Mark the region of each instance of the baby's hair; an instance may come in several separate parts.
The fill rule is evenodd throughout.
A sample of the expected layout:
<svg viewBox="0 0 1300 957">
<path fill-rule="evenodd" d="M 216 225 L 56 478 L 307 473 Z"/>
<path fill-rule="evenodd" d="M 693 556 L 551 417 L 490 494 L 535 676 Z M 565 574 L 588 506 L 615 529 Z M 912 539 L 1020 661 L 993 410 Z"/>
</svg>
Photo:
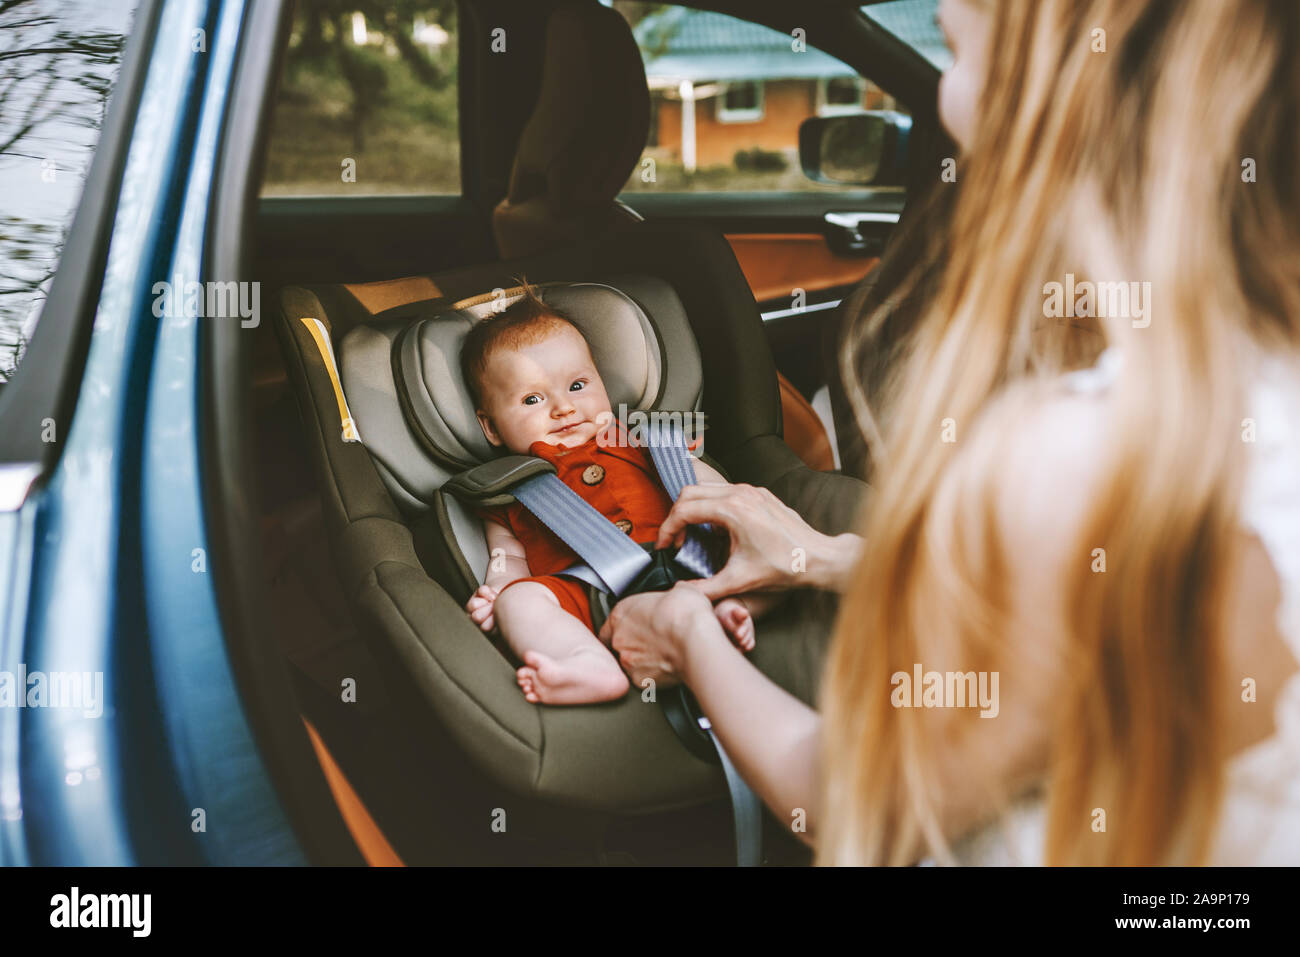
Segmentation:
<svg viewBox="0 0 1300 957">
<path fill-rule="evenodd" d="M 565 312 L 545 302 L 536 287 L 531 285 L 522 277 L 517 277 L 517 281 L 522 290 L 522 298 L 500 312 L 480 320 L 472 326 L 463 343 L 460 357 L 462 373 L 476 407 L 482 407 L 482 380 L 492 353 L 499 348 L 514 349 L 541 342 L 563 325 L 578 329 Z"/>
</svg>

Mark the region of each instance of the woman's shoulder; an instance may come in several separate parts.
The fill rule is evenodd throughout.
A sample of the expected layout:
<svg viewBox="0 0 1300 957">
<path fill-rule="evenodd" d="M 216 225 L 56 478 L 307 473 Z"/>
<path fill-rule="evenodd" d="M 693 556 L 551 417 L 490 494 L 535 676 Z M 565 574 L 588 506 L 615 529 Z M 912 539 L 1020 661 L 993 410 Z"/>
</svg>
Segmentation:
<svg viewBox="0 0 1300 957">
<path fill-rule="evenodd" d="M 1107 475 L 1106 464 L 1111 448 L 1107 392 L 1103 384 L 1113 377 L 1113 362 L 1107 359 L 1108 368 L 1020 382 L 1007 388 L 991 403 L 972 428 L 970 440 L 953 469 L 953 481 L 982 487 L 1007 553 L 1013 562 L 1020 557 L 1028 574 L 1041 575 L 1076 557 L 1066 554 L 1082 530 Z"/>
</svg>

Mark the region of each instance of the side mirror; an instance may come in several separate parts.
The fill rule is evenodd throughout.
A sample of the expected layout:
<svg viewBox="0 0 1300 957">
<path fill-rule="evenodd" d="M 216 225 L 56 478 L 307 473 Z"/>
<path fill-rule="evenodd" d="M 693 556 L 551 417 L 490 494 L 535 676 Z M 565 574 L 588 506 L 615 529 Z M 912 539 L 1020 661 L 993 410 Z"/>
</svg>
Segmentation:
<svg viewBox="0 0 1300 957">
<path fill-rule="evenodd" d="M 799 132 L 799 150 L 802 169 L 807 177 L 816 182 L 841 185 L 882 186 L 906 184 L 908 143 L 912 120 L 910 116 L 894 111 L 865 111 L 860 113 L 810 118 L 802 122 Z"/>
</svg>

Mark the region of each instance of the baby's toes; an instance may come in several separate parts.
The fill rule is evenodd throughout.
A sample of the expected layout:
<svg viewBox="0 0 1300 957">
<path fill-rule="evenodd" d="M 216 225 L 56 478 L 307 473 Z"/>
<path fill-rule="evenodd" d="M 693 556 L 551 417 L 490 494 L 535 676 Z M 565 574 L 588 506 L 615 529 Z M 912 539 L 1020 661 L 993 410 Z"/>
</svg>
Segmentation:
<svg viewBox="0 0 1300 957">
<path fill-rule="evenodd" d="M 734 636 L 736 631 L 744 620 L 744 608 L 735 599 L 724 599 L 715 606 L 715 614 L 719 621 L 728 632 Z"/>
<path fill-rule="evenodd" d="M 530 667 L 520 667 L 516 673 L 517 681 L 526 699 L 536 704 L 539 700 L 536 689 L 536 672 Z"/>
</svg>

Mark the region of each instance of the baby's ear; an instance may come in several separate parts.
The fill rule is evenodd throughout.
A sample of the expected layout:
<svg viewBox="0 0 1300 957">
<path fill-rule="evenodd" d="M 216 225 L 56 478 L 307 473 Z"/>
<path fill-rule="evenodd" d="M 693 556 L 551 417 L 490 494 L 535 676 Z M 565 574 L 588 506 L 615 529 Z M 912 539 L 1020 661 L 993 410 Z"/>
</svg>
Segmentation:
<svg viewBox="0 0 1300 957">
<path fill-rule="evenodd" d="M 491 419 L 487 413 L 479 408 L 476 412 L 476 416 L 486 438 L 491 445 L 495 447 L 500 447 L 503 443 L 493 424 Z"/>
</svg>

